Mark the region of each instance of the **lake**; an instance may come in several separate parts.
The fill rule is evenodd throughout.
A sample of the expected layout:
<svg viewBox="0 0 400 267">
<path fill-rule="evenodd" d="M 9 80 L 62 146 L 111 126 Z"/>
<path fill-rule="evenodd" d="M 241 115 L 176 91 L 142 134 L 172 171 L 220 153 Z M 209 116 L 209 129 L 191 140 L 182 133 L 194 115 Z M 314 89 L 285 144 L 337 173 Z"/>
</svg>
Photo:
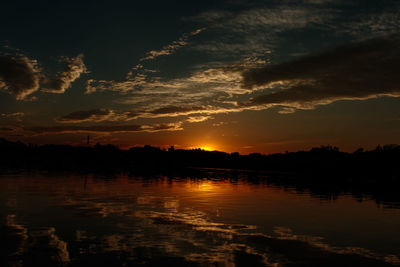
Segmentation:
<svg viewBox="0 0 400 267">
<path fill-rule="evenodd" d="M 33 173 L 0 174 L 1 266 L 127 266 L 131 265 L 170 266 L 387 266 L 400 265 L 400 210 L 397 205 L 382 205 L 368 197 L 356 197 L 346 194 L 341 194 L 330 197 L 318 196 L 306 190 L 299 191 L 293 188 L 277 186 L 261 181 L 254 182 L 242 175 L 238 177 L 210 178 L 206 173 L 202 179 L 185 176 L 96 175 Z"/>
</svg>

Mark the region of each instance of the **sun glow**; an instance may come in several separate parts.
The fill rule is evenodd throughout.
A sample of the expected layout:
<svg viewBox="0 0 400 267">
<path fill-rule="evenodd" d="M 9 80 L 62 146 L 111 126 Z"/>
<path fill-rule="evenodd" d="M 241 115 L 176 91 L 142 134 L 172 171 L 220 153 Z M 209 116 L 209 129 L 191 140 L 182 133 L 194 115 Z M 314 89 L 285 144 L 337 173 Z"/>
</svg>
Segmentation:
<svg viewBox="0 0 400 267">
<path fill-rule="evenodd" d="M 200 149 L 208 151 L 212 151 L 216 150 L 214 147 L 210 146 L 201 146 Z"/>
<path fill-rule="evenodd" d="M 214 193 L 219 192 L 223 189 L 219 184 L 209 180 L 205 180 L 201 181 L 198 181 L 194 183 L 191 183 L 188 188 L 192 193 L 196 193 L 199 194 L 204 197 L 210 194 L 216 194 Z"/>
<path fill-rule="evenodd" d="M 199 149 L 207 151 L 214 151 L 219 149 L 214 146 L 207 144 L 203 144 L 205 145 L 201 145 L 188 147 L 188 149 Z"/>
<path fill-rule="evenodd" d="M 201 191 L 213 191 L 211 190 L 215 189 L 213 183 L 209 182 L 203 182 L 198 185 L 198 190 Z"/>
</svg>

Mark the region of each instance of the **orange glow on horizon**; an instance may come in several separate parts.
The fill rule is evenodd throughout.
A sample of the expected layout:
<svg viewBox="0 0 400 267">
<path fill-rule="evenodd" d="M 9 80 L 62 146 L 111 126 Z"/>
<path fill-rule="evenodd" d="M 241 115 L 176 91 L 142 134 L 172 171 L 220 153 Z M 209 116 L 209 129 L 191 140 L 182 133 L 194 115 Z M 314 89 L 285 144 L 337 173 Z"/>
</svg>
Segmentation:
<svg viewBox="0 0 400 267">
<path fill-rule="evenodd" d="M 218 150 L 215 146 L 207 145 L 201 145 L 197 146 L 193 146 L 188 148 L 189 149 L 199 149 L 207 151 L 213 151 Z"/>
<path fill-rule="evenodd" d="M 211 146 L 201 146 L 200 148 L 203 150 L 210 151 L 212 151 L 217 150 Z"/>
</svg>

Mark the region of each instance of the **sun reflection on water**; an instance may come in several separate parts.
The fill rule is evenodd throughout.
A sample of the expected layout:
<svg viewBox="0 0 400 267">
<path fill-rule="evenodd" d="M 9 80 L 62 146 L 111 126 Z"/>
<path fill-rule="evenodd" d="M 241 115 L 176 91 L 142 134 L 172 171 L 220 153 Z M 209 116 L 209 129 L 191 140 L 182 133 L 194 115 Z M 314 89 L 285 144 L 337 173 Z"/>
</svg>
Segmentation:
<svg viewBox="0 0 400 267">
<path fill-rule="evenodd" d="M 199 184 L 198 189 L 200 191 L 212 191 L 217 189 L 217 187 L 210 181 L 204 181 Z"/>
</svg>

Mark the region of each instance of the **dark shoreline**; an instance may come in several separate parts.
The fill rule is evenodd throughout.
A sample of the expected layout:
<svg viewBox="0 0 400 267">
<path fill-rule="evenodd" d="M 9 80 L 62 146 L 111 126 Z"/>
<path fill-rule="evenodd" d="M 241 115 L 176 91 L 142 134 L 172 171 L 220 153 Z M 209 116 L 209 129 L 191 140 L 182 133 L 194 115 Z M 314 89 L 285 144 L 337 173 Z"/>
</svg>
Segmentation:
<svg viewBox="0 0 400 267">
<path fill-rule="evenodd" d="M 198 149 L 190 150 L 165 150 L 152 146 L 138 147 L 127 150 L 121 150 L 111 145 L 96 145 L 92 147 L 79 147 L 63 145 L 27 145 L 20 142 L 11 142 L 0 138 L 0 173 L 24 172 L 67 173 L 106 175 L 112 177 L 118 174 L 125 174 L 129 176 L 139 176 L 149 180 L 161 176 L 172 178 L 177 177 L 200 179 L 228 179 L 232 181 L 243 179 L 250 183 L 259 184 L 268 184 L 285 188 L 293 188 L 300 192 L 307 190 L 313 195 L 326 199 L 333 199 L 342 194 L 350 194 L 361 201 L 365 197 L 375 199 L 378 204 L 382 203 L 389 206 L 400 208 L 400 196 L 397 189 L 400 188 L 400 146 L 394 145 L 378 146 L 375 150 L 367 151 L 360 149 L 353 153 L 341 152 L 337 147 L 323 146 L 305 151 L 266 155 L 256 153 L 245 155 L 215 151 L 206 151 Z"/>
</svg>

